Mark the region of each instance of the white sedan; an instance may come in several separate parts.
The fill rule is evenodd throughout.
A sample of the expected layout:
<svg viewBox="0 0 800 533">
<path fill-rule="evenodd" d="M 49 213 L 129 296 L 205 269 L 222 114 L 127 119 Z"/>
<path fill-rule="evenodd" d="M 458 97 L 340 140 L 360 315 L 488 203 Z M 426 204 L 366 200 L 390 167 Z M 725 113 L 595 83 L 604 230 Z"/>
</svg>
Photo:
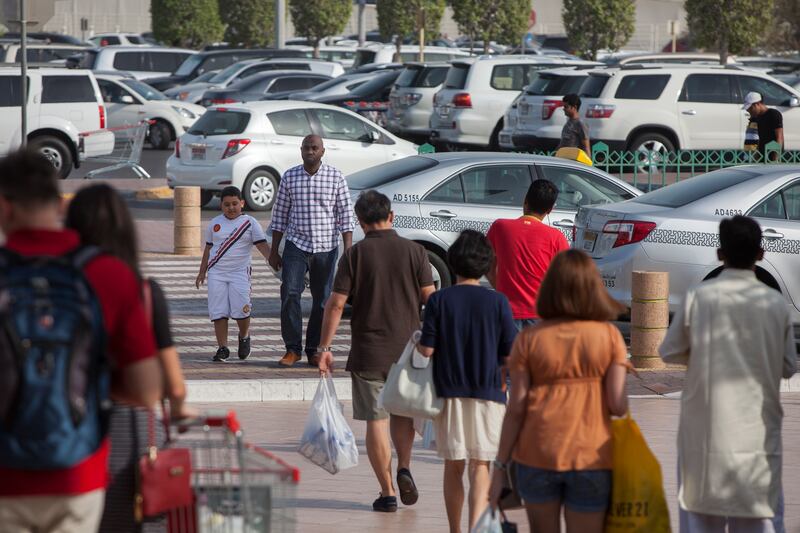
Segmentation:
<svg viewBox="0 0 800 533">
<path fill-rule="evenodd" d="M 304 137 L 310 134 L 321 135 L 326 149 L 323 162 L 339 169 L 346 175 L 375 165 L 417 154 L 417 146 L 399 138 L 357 114 L 342 108 L 310 102 L 286 101 L 260 101 L 212 107 L 175 143 L 175 153 L 168 159 L 166 167 L 167 182 L 170 187 L 186 185 L 202 187 L 204 204 L 210 201 L 215 193 L 230 184 L 241 188 L 248 208 L 252 210 L 267 210 L 272 208 L 276 197 L 279 181 L 285 171 L 301 163 L 300 146 Z"/>
<path fill-rule="evenodd" d="M 95 74 L 108 115 L 108 127 L 115 128 L 135 124 L 145 119 L 151 119 L 155 121 L 149 128 L 147 138 L 154 149 L 167 149 L 170 143 L 188 130 L 191 126 L 206 110 L 203 106 L 167 99 L 162 93 L 145 83 L 130 77 L 114 74 Z"/>
<path fill-rule="evenodd" d="M 721 267 L 716 254 L 719 243 L 718 227 L 721 219 L 739 214 L 754 217 L 762 227 L 765 257 L 757 266 L 758 278 L 782 292 L 791 311 L 796 328 L 800 328 L 800 165 L 748 165 L 719 170 L 689 179 L 643 195 L 626 202 L 579 209 L 575 222 L 577 231 L 574 246 L 591 254 L 599 267 L 606 286 L 613 297 L 627 305 L 631 303 L 631 272 L 636 271 L 667 271 L 670 276 L 669 307 L 674 312 L 689 288 L 718 273 Z"/>
</svg>

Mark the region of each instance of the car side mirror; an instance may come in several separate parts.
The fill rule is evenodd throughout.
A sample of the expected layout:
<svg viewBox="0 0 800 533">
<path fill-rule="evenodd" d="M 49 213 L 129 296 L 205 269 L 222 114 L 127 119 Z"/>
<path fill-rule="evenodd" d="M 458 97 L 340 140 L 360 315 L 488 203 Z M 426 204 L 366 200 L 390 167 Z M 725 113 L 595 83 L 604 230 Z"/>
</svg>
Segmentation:
<svg viewBox="0 0 800 533">
<path fill-rule="evenodd" d="M 127 104 L 131 104 L 135 103 L 135 102 L 132 96 L 128 95 L 122 95 L 120 99 L 121 103 Z"/>
<path fill-rule="evenodd" d="M 800 99 L 796 96 L 792 96 L 790 99 L 789 103 L 789 107 L 800 107 Z"/>
</svg>

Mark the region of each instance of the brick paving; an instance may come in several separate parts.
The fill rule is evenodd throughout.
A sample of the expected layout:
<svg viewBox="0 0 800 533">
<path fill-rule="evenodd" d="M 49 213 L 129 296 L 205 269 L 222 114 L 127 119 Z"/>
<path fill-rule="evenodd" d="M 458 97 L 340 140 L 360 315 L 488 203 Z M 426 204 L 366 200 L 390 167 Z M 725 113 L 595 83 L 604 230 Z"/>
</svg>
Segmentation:
<svg viewBox="0 0 800 533">
<path fill-rule="evenodd" d="M 420 439 L 416 442 L 412 463 L 412 470 L 421 493 L 420 501 L 414 507 L 402 508 L 394 515 L 371 512 L 371 503 L 380 491 L 368 463 L 364 447 L 365 423 L 352 421 L 350 403 L 345 404 L 344 411 L 359 442 L 361 456 L 359 466 L 333 476 L 308 462 L 295 452 L 309 406 L 308 402 L 265 403 L 261 404 L 230 404 L 223 407 L 235 409 L 242 421 L 247 440 L 263 447 L 301 469 L 301 480 L 296 501 L 297 533 L 340 532 L 437 532 L 448 531 L 441 486 L 443 466 L 433 451 L 422 449 Z M 631 412 L 661 464 L 666 495 L 670 507 L 673 531 L 677 531 L 676 437 L 680 402 L 661 398 L 657 399 L 635 399 L 631 401 Z M 784 447 L 784 485 L 787 533 L 800 533 L 800 394 L 784 394 L 783 399 L 785 414 L 783 433 Z M 527 524 L 522 511 L 510 512 L 510 519 L 518 523 L 520 531 L 527 531 Z M 220 409 L 220 403 L 200 407 Z"/>
</svg>

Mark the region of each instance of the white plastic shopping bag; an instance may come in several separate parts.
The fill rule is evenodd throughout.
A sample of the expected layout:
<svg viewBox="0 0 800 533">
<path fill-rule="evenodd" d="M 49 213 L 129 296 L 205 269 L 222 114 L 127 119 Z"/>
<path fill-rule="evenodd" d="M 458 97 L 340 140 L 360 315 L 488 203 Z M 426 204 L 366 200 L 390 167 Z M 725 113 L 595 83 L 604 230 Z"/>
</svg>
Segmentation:
<svg viewBox="0 0 800 533">
<path fill-rule="evenodd" d="M 358 465 L 358 450 L 355 437 L 343 414 L 342 407 L 337 398 L 333 382 L 329 375 L 321 378 L 309 413 L 298 451 L 302 455 L 313 463 L 333 474 Z"/>
<path fill-rule="evenodd" d="M 380 403 L 382 407 L 392 414 L 414 418 L 435 418 L 442 410 L 445 401 L 437 396 L 433 380 L 433 367 L 428 359 L 418 354 L 416 347 L 421 335 L 421 331 L 415 331 L 398 361 L 392 365 L 380 396 Z M 425 366 L 421 367 L 420 360 Z"/>
<path fill-rule="evenodd" d="M 422 448 L 429 450 L 436 450 L 436 439 L 435 428 L 431 419 L 418 418 L 414 418 L 413 423 L 415 431 L 422 439 Z"/>
<path fill-rule="evenodd" d="M 503 533 L 503 529 L 501 519 L 501 515 L 499 511 L 493 510 L 491 506 L 489 506 L 479 518 L 475 526 L 471 529 L 470 533 Z"/>
</svg>

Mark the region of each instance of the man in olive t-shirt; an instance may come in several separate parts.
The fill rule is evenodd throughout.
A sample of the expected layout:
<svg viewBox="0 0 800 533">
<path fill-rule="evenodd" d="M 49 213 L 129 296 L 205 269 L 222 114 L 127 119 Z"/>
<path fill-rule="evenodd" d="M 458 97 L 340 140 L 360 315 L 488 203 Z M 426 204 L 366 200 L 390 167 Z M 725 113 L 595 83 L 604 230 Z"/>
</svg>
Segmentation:
<svg viewBox="0 0 800 533">
<path fill-rule="evenodd" d="M 371 190 L 361 194 L 354 206 L 359 223 L 366 237 L 344 253 L 339 262 L 332 293 L 327 302 L 323 318 L 319 368 L 323 374 L 332 369 L 333 359 L 331 345 L 347 299 L 351 298 L 352 312 L 351 323 L 352 341 L 346 369 L 351 372 L 353 399 L 353 419 L 367 421 L 366 447 L 371 464 L 381 486 L 381 494 L 373 504 L 374 511 L 392 512 L 397 510 L 397 500 L 391 477 L 391 446 L 386 434 L 389 428 L 398 458 L 397 482 L 402 503 L 410 506 L 418 500 L 418 493 L 409 469 L 414 436 L 413 419 L 390 415 L 376 404 L 392 363 L 397 361 L 414 331 L 420 328 L 420 308 L 434 291 L 432 273 L 425 249 L 420 245 L 398 236 L 392 228 L 393 215 L 389 199 L 379 192 Z"/>
</svg>

